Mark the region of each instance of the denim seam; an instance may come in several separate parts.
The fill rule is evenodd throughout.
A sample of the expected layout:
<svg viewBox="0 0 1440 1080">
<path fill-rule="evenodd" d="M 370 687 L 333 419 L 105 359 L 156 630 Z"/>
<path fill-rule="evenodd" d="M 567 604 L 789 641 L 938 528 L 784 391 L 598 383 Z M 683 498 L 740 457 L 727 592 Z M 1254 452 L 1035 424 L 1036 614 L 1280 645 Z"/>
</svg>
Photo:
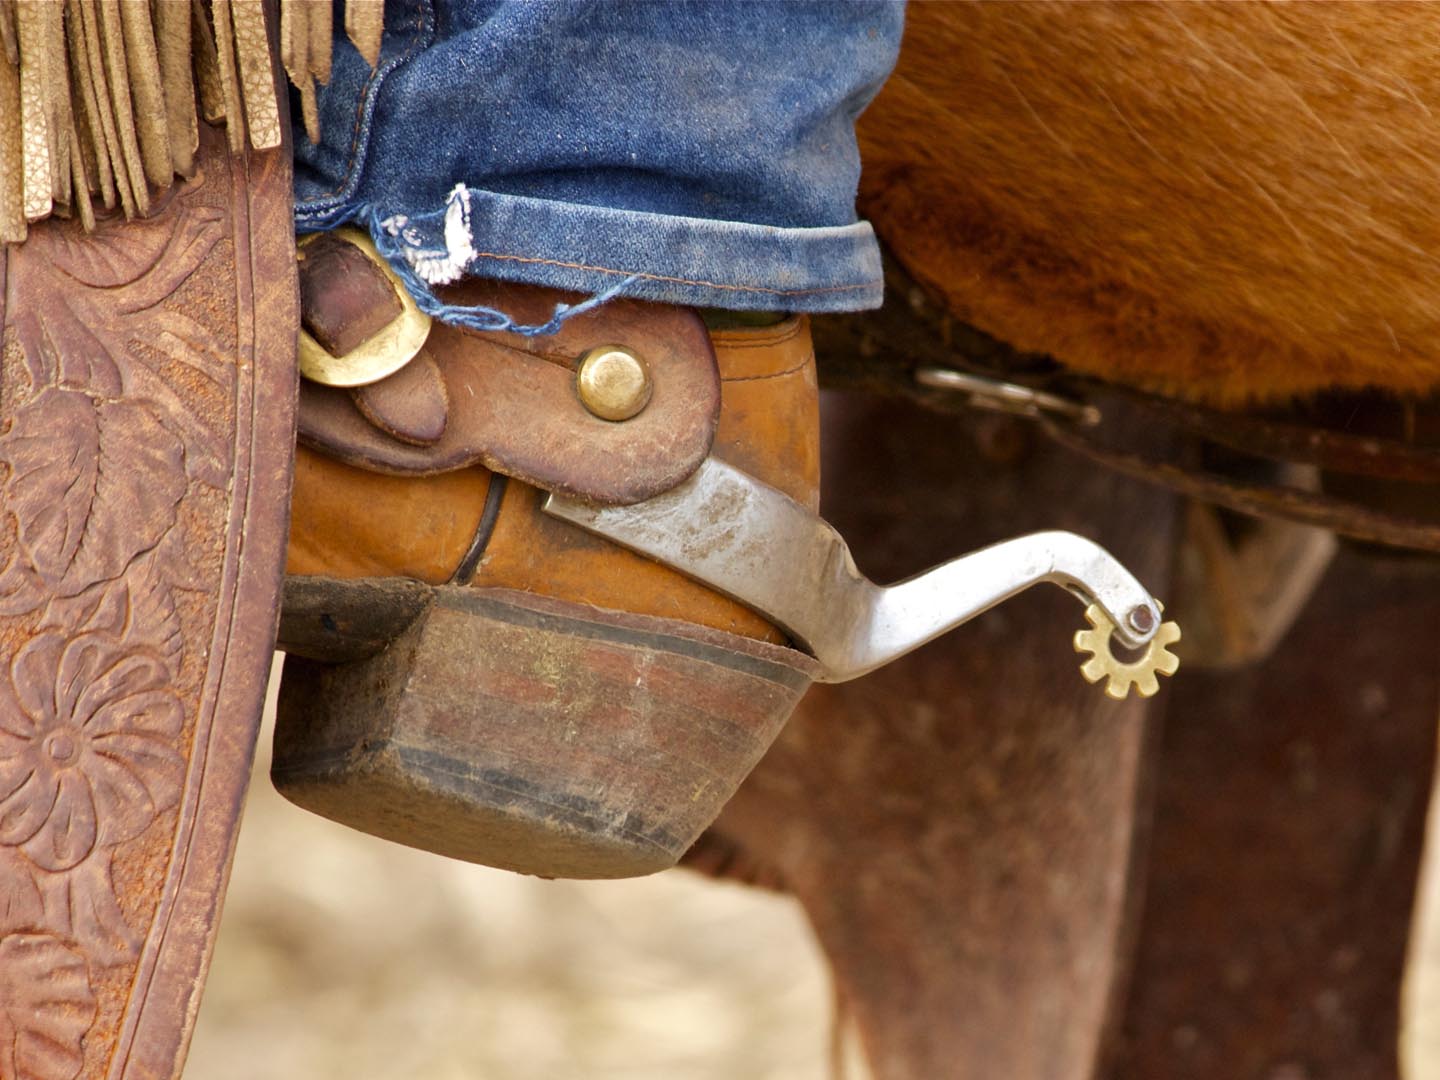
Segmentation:
<svg viewBox="0 0 1440 1080">
<path fill-rule="evenodd" d="M 297 209 L 308 215 L 332 209 L 334 204 L 352 194 L 368 154 L 361 155 L 359 147 L 366 120 L 373 112 L 373 96 L 392 72 L 410 60 L 421 47 L 420 35 L 432 24 L 427 16 L 433 13 L 431 0 L 421 0 L 416 9 L 416 17 L 410 45 L 388 61 L 377 63 L 368 76 L 359 93 L 345 173 L 336 187 L 318 196 L 308 199 Z"/>
<path fill-rule="evenodd" d="M 544 258 L 485 252 L 477 252 L 472 258 L 472 262 L 481 259 L 547 265 L 565 268 L 591 271 L 619 276 L 627 276 L 645 280 L 701 286 L 736 292 L 756 292 L 781 296 L 796 296 L 873 289 L 874 282 L 803 289 L 782 289 L 751 284 L 727 284 L 703 280 L 633 271 Z"/>
</svg>

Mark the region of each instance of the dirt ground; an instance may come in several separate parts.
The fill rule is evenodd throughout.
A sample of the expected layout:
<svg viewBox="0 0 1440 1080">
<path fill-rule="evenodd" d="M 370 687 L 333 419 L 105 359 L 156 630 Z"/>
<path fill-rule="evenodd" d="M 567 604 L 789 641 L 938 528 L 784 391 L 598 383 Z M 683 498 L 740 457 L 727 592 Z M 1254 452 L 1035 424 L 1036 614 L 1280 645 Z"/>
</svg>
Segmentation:
<svg viewBox="0 0 1440 1080">
<path fill-rule="evenodd" d="M 831 1006 L 829 979 L 799 907 L 787 899 L 677 871 L 631 882 L 547 882 L 450 861 L 365 836 L 304 812 L 278 797 L 268 779 L 270 723 L 267 719 L 214 960 L 185 1076 L 190 1080 L 730 1080 L 830 1080 Z"/>
</svg>

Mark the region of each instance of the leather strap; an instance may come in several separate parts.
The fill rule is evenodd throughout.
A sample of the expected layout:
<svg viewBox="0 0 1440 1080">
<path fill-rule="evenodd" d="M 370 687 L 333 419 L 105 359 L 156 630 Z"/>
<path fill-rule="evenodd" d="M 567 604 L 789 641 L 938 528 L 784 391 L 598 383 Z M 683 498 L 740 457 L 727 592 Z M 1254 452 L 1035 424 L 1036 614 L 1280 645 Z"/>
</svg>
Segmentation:
<svg viewBox="0 0 1440 1080">
<path fill-rule="evenodd" d="M 975 328 L 954 320 L 890 259 L 886 273 L 887 292 L 901 299 L 872 314 L 834 317 L 816 322 L 817 349 L 825 359 L 820 371 L 822 386 L 903 395 L 941 410 L 970 409 L 966 396 L 921 387 L 915 373 L 926 368 L 949 368 L 1057 397 L 1069 405 L 1062 413 L 1039 408 L 1030 413 L 1051 438 L 1102 466 L 1241 513 L 1322 527 L 1352 539 L 1426 551 L 1440 551 L 1440 516 L 1429 520 L 1422 511 L 1436 502 L 1434 488 L 1440 477 L 1440 415 L 1435 402 L 1401 402 L 1376 395 L 1335 394 L 1292 407 L 1223 411 L 1070 373 L 1044 355 L 1022 353 Z M 1139 444 L 1142 434 L 1160 429 L 1176 437 Z M 1099 423 L 1087 424 L 1075 419 L 1098 413 Z M 1314 484 L 1294 484 L 1295 476 L 1308 476 Z"/>
<path fill-rule="evenodd" d="M 1319 405 L 1272 412 L 1225 412 L 1158 396 L 1111 389 L 1110 393 L 1123 395 L 1131 407 L 1144 412 L 1146 421 L 1175 427 L 1240 452 L 1277 461 L 1310 464 L 1331 472 L 1421 483 L 1440 483 L 1440 447 L 1418 444 L 1415 425 L 1419 404 L 1393 402 L 1388 416 L 1376 415 L 1377 399 L 1363 394 L 1326 399 Z M 1376 424 L 1376 434 L 1351 430 L 1366 412 Z M 1344 423 L 1348 429 L 1331 428 L 1328 423 Z M 1377 433 L 1388 428 L 1390 436 Z"/>
<path fill-rule="evenodd" d="M 1440 480 L 1440 451 L 1393 438 L 1363 436 L 1263 414 L 1226 413 L 1101 384 L 1093 380 L 1061 377 L 1044 380 L 1047 391 L 1097 408 L 1101 422 L 1089 426 L 1050 414 L 1039 416 L 1040 427 L 1055 441 L 1115 471 L 1239 513 L 1323 528 L 1348 538 L 1390 546 L 1440 552 L 1440 520 L 1428 521 L 1409 509 L 1414 500 L 1396 498 L 1396 487 L 1423 489 Z M 1159 428 L 1176 433 L 1170 449 L 1162 455 L 1137 447 L 1135 433 Z M 1343 495 L 1323 489 L 1348 476 L 1373 481 Z M 1319 480 L 1313 487 L 1287 481 L 1297 475 Z M 1240 452 L 1243 458 L 1209 452 L 1215 446 Z M 1313 466 L 1308 472 L 1272 466 Z"/>
<path fill-rule="evenodd" d="M 398 476 L 432 476 L 479 464 L 545 489 L 608 504 L 636 503 L 673 487 L 691 475 L 710 451 L 719 417 L 720 382 L 710 338 L 700 317 L 691 310 L 619 299 L 565 322 L 557 334 L 533 338 L 514 333 L 486 333 L 434 323 L 423 351 L 393 376 L 357 391 L 305 381 L 300 394 L 299 437 L 303 444 L 357 468 Z M 654 384 L 648 405 L 632 418 L 618 423 L 591 415 L 577 396 L 575 368 L 586 353 L 606 344 L 624 346 L 643 358 Z M 504 310 L 519 322 L 544 323 L 559 302 L 575 302 L 575 295 L 532 286 L 470 280 L 447 291 L 446 302 Z M 331 325 L 330 311 L 346 312 L 357 306 L 353 298 L 316 291 L 306 304 L 327 308 L 307 320 Z M 343 290 L 370 290 L 371 284 L 352 274 Z"/>
<path fill-rule="evenodd" d="M 1324 528 L 1352 539 L 1440 553 L 1440 522 L 1429 522 L 1403 510 L 1294 486 L 1255 480 L 1190 463 L 1201 455 L 1183 452 L 1168 461 L 1122 447 L 1109 439 L 1121 431 L 1120 424 L 1103 425 L 1103 430 L 1087 429 L 1046 418 L 1041 426 L 1057 442 L 1119 472 L 1240 513 Z M 1347 460 L 1350 468 L 1334 472 L 1373 477 L 1410 473 L 1424 466 L 1424 452 L 1389 440 L 1374 440 L 1374 455 L 1359 459 L 1350 458 L 1355 440 L 1316 431 L 1298 460 Z M 1290 432 L 1283 433 L 1278 443 L 1271 443 L 1264 422 L 1247 429 L 1232 420 L 1224 433 L 1244 432 L 1252 446 L 1270 445 L 1275 453 L 1290 446 Z M 1130 423 L 1164 422 L 1168 404 L 1142 403 Z M 1208 435 L 1191 432 L 1190 449 L 1195 450 Z"/>
<path fill-rule="evenodd" d="M 330 354 L 338 357 L 355 349 L 401 315 L 403 307 L 388 276 L 358 247 L 334 233 L 317 235 L 300 254 L 299 278 L 302 327 Z"/>
</svg>

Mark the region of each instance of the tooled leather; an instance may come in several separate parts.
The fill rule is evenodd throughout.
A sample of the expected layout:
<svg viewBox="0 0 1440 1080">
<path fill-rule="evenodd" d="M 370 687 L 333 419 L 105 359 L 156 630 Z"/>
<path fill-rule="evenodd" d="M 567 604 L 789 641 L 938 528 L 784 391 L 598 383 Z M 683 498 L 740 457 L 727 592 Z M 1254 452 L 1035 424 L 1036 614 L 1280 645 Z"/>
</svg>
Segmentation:
<svg viewBox="0 0 1440 1080">
<path fill-rule="evenodd" d="M 223 133 L 204 129 L 196 179 L 177 186 L 150 218 L 127 223 L 112 218 L 87 235 L 78 222 L 52 219 L 33 226 L 26 242 L 0 249 L 3 337 L 0 520 L 0 1029 L 0 1074 L 35 1080 L 177 1076 L 208 961 L 267 679 L 278 599 L 293 427 L 296 312 L 288 155 L 278 151 L 239 159 L 225 153 Z"/>
</svg>

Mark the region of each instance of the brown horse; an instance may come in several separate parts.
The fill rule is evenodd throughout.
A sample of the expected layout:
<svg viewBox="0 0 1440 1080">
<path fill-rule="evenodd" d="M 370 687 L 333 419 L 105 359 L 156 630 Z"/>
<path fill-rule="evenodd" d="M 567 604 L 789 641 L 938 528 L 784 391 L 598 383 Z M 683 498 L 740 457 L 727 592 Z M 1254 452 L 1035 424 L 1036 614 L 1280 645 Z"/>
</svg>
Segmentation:
<svg viewBox="0 0 1440 1080">
<path fill-rule="evenodd" d="M 1069 671 L 1065 607 L 1053 597 L 1032 596 L 856 684 L 819 687 L 692 857 L 695 864 L 782 882 L 807 905 L 879 1078 L 1395 1077 L 1399 989 L 1440 703 L 1434 628 L 1440 605 L 1432 564 L 1342 552 L 1273 653 L 1234 673 L 1186 672 L 1151 705 L 1099 702 Z M 1421 5 L 913 4 L 897 73 L 862 121 L 864 209 L 917 289 L 891 298 L 892 309 L 940 311 L 910 342 L 964 360 L 961 321 L 1073 371 L 1196 402 L 1279 407 L 1302 395 L 1378 386 L 1414 404 L 1440 380 L 1439 304 L 1431 287 L 1440 240 L 1438 11 Z M 826 510 L 875 577 L 901 576 L 954 549 L 1049 523 L 1096 535 L 1160 592 L 1196 562 L 1195 516 L 1174 496 L 1110 475 L 1084 457 L 1038 445 L 1013 421 L 959 420 L 847 395 L 829 403 Z M 1151 449 L 1166 451 L 1164 430 L 1143 434 Z"/>
</svg>

